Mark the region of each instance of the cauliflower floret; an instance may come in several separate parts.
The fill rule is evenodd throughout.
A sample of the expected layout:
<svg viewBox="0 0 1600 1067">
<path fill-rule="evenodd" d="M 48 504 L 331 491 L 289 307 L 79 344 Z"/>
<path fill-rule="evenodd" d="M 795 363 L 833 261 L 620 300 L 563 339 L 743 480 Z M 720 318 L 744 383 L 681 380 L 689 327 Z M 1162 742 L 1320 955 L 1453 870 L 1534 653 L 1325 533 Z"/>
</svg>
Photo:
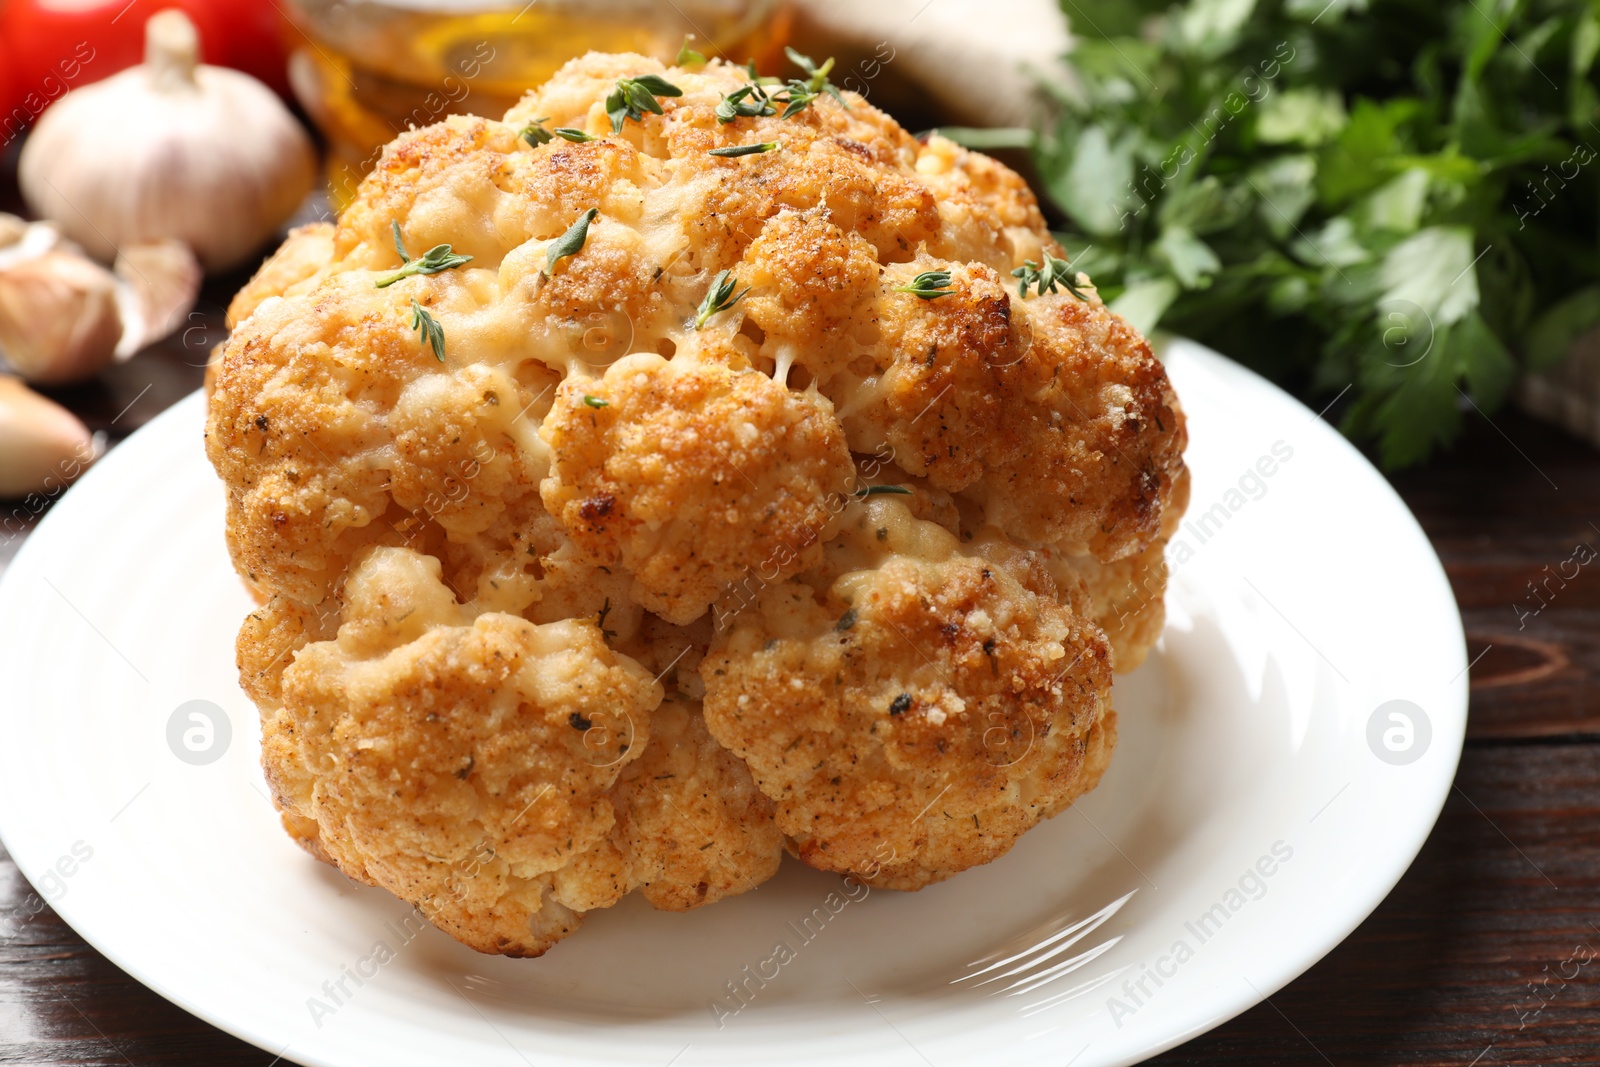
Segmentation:
<svg viewBox="0 0 1600 1067">
<path fill-rule="evenodd" d="M 874 309 L 880 270 L 873 247 L 857 234 L 843 231 L 821 209 L 804 212 L 783 211 L 770 220 L 749 247 L 739 282 L 749 290 L 742 307 L 746 319 L 764 333 L 764 342 L 788 365 L 793 362 L 804 367 L 814 380 L 826 381 L 861 356 L 870 354 L 880 340 Z M 815 344 L 818 337 L 828 337 L 829 344 Z"/>
<path fill-rule="evenodd" d="M 1182 469 L 1176 480 L 1169 505 L 1164 509 L 1158 539 L 1141 552 L 1107 563 L 1070 545 L 1056 545 L 1042 553 L 1055 582 L 1064 589 L 1077 582 L 1083 588 L 1083 610 L 1106 634 L 1112 646 L 1115 672 L 1124 674 L 1139 667 L 1162 633 L 1165 620 L 1165 598 L 1169 574 L 1165 554 L 1166 546 L 1176 532 L 1189 501 L 1190 483 L 1187 469 Z"/>
<path fill-rule="evenodd" d="M 876 885 L 911 889 L 998 857 L 1026 830 L 1083 790 L 1089 737 L 1107 704 L 1110 653 L 1101 632 L 1051 599 L 1029 591 L 1006 566 L 962 553 L 956 539 L 932 523 L 916 520 L 902 502 L 878 498 L 851 508 L 846 531 L 819 572 L 770 587 L 717 638 L 700 670 L 706 686 L 705 717 L 713 735 L 748 763 L 760 789 L 777 803 L 777 821 L 804 862 L 823 869 L 854 873 Z"/>
<path fill-rule="evenodd" d="M 1061 250 L 1049 236 L 1045 221 L 1031 190 L 1018 174 L 987 156 L 966 150 L 935 133 L 921 145 L 916 162 L 917 174 L 935 192 L 944 224 L 938 241 L 930 246 L 930 253 L 942 259 L 981 262 L 1004 274 L 1030 260 L 1042 263 L 1044 251 L 1060 256 Z"/>
<path fill-rule="evenodd" d="M 432 922 L 482 951 L 535 956 L 576 927 L 582 911 L 609 905 L 629 890 L 627 859 L 609 840 L 617 819 L 608 794 L 626 765 L 648 746 L 650 713 L 663 697 L 661 687 L 634 661 L 609 651 L 592 622 L 565 621 L 541 626 L 496 612 L 468 619 L 440 578 L 438 562 L 405 549 L 379 548 L 364 556 L 347 584 L 345 618 L 336 639 L 303 646 L 282 676 L 281 707 L 266 723 L 263 760 L 279 803 L 291 815 L 316 823 L 319 849 L 350 876 L 388 889 L 421 909 Z"/>
<path fill-rule="evenodd" d="M 844 421 L 854 451 L 879 454 L 886 445 L 897 466 L 950 492 L 964 489 L 980 477 L 986 466 L 1010 458 L 1024 442 L 1011 431 L 1022 397 L 1016 395 L 1017 364 L 1026 356 L 1026 339 L 1013 322 L 1010 298 L 996 272 L 979 264 L 945 264 L 927 257 L 886 271 L 875 313 L 881 335 L 878 356 L 865 375 L 851 373 L 829 387 L 832 392 L 849 396 Z M 909 287 L 918 274 L 948 268 L 948 294 L 929 299 L 896 290 Z"/>
<path fill-rule="evenodd" d="M 1059 584 L 1075 580 L 1083 582 L 1090 606 L 1089 617 L 1105 632 L 1112 649 L 1114 666 L 1117 673 L 1127 673 L 1138 667 L 1161 634 L 1165 619 L 1164 597 L 1168 576 L 1165 554 L 1166 540 L 1159 540 L 1139 553 L 1108 563 L 1102 563 L 1091 553 L 1051 555 L 1050 570 Z"/>
<path fill-rule="evenodd" d="M 306 291 L 327 274 L 335 263 L 334 244 L 335 226 L 324 221 L 291 229 L 283 243 L 230 302 L 226 316 L 227 325 L 231 329 L 250 316 L 261 303 L 268 299 L 296 291 Z"/>
<path fill-rule="evenodd" d="M 225 484 L 229 552 L 259 606 L 239 632 L 240 680 L 263 714 L 264 760 L 288 832 L 315 855 L 414 902 L 453 936 L 488 952 L 536 953 L 635 886 L 660 908 L 687 908 L 751 887 L 773 871 L 781 838 L 808 863 L 909 889 L 989 859 L 1097 780 L 1114 743 L 1105 626 L 1125 670 L 1160 628 L 1161 546 L 1184 507 L 1184 418 L 1158 360 L 1094 293 L 1017 296 L 1009 270 L 1060 254 L 1026 185 L 1006 168 L 934 135 L 920 142 L 859 96 L 819 97 L 797 114 L 717 119 L 717 107 L 749 74 L 725 62 L 670 69 L 644 56 L 591 54 L 572 61 L 499 120 L 461 115 L 397 136 L 337 223 L 297 229 L 229 308 L 233 334 L 208 376 L 207 454 Z M 604 101 L 620 79 L 653 72 L 683 91 L 614 133 Z M 470 259 L 441 271 L 402 273 L 437 244 Z M 521 136 L 532 120 L 588 131 L 583 143 Z M 949 293 L 899 292 L 928 271 L 950 272 Z M 739 300 L 699 313 L 723 270 Z M 776 149 L 732 158 L 710 150 L 760 142 Z"/>
<path fill-rule="evenodd" d="M 570 537 L 604 565 L 619 563 L 635 576 L 634 596 L 641 605 L 672 622 L 687 623 L 702 615 L 726 585 L 769 561 L 779 574 L 794 573 L 817 555 L 818 537 L 832 517 L 828 504 L 842 498 L 853 476 L 849 454 L 828 401 L 814 392 L 791 391 L 761 373 L 638 353 L 616 362 L 600 380 L 567 379 L 541 432 L 552 448 L 551 476 L 542 484 L 545 506 L 561 521 Z"/>
<path fill-rule="evenodd" d="M 615 838 L 629 861 L 628 879 L 655 908 L 683 912 L 756 887 L 777 871 L 783 850 L 783 837 L 773 818 L 773 803 L 757 789 L 745 764 L 718 744 L 707 731 L 698 703 L 670 695 L 651 718 L 651 741 L 641 757 L 627 765 L 613 793 L 618 822 Z"/>
<path fill-rule="evenodd" d="M 1027 376 L 1026 401 L 1006 415 L 1026 445 L 992 466 L 983 480 L 965 492 L 984 509 L 988 521 L 1016 539 L 1034 543 L 1064 542 L 1108 562 L 1148 548 L 1171 511 L 1176 484 L 1184 471 L 1182 453 L 1187 441 L 1185 419 L 1163 368 L 1139 333 L 1100 303 L 1097 295 L 1085 302 L 1063 292 L 1024 301 L 1031 340 L 1017 373 Z"/>
</svg>

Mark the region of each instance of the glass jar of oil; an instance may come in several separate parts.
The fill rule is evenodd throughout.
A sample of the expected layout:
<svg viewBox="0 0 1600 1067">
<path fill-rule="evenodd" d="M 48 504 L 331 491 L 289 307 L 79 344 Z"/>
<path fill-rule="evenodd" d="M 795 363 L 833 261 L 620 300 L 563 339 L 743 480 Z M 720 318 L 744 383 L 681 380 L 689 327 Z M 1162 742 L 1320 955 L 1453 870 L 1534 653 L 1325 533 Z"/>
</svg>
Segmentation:
<svg viewBox="0 0 1600 1067">
<path fill-rule="evenodd" d="M 328 139 L 329 198 L 342 210 L 383 146 L 408 127 L 428 125 L 456 112 L 497 117 L 569 59 L 590 50 L 639 52 L 671 63 L 688 37 L 702 54 L 771 66 L 788 37 L 790 14 L 786 0 L 393 0 L 289 0 L 293 28 L 290 79 L 298 98 Z"/>
</svg>

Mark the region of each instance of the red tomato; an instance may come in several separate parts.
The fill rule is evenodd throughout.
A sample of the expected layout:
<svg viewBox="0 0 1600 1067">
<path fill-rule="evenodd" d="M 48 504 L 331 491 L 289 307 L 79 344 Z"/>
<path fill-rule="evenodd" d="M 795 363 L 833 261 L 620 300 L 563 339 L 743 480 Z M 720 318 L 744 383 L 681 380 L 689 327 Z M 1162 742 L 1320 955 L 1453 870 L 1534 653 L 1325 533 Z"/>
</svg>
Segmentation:
<svg viewBox="0 0 1600 1067">
<path fill-rule="evenodd" d="M 13 125 L 30 123 L 49 103 L 70 89 L 107 77 L 143 60 L 145 21 L 159 10 L 175 7 L 184 11 L 197 26 L 204 62 L 237 67 L 254 75 L 286 95 L 284 36 L 275 6 L 251 0 L 0 0 L 0 43 L 11 55 L 0 67 L 11 74 L 9 94 L 0 97 L 0 141 L 14 135 Z"/>
<path fill-rule="evenodd" d="M 13 66 L 4 37 L 0 37 L 0 126 L 3 126 L 5 117 L 17 104 L 17 96 L 14 84 Z M 9 130 L 0 128 L 0 143 L 8 142 L 10 135 Z"/>
</svg>

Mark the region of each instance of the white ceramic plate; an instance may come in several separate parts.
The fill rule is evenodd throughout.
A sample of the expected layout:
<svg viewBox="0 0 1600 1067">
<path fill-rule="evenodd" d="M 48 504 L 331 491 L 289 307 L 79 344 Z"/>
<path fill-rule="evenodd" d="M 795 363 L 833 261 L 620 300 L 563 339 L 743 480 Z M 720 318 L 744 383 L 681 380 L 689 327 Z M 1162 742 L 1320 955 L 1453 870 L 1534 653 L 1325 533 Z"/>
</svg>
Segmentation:
<svg viewBox="0 0 1600 1067">
<path fill-rule="evenodd" d="M 1468 694 L 1463 634 L 1450 588 L 1426 538 L 1384 480 L 1324 422 L 1263 380 L 1195 344 L 1174 341 L 1164 355 L 1192 423 L 1193 506 L 1175 543 L 1167 633 L 1145 667 L 1115 683 L 1123 739 L 1102 786 L 1074 808 L 1028 834 L 1006 858 L 915 894 L 843 892 L 840 881 L 792 862 L 758 891 L 685 915 L 658 913 L 631 897 L 537 961 L 481 957 L 437 932 L 402 927 L 408 907 L 306 858 L 279 829 L 258 769 L 256 713 L 235 682 L 232 639 L 249 605 L 222 543 L 223 492 L 201 453 L 202 398 L 193 395 L 109 454 L 43 520 L 0 583 L 0 832 L 15 861 L 70 925 L 130 974 L 193 1013 L 288 1060 L 311 1065 L 778 1064 L 1129 1064 L 1196 1036 L 1272 994 L 1330 950 L 1377 905 L 1412 861 L 1439 813 L 1460 753 Z M 180 708 L 194 700 L 216 705 L 212 734 Z M 180 760 L 184 733 L 214 761 Z"/>
</svg>

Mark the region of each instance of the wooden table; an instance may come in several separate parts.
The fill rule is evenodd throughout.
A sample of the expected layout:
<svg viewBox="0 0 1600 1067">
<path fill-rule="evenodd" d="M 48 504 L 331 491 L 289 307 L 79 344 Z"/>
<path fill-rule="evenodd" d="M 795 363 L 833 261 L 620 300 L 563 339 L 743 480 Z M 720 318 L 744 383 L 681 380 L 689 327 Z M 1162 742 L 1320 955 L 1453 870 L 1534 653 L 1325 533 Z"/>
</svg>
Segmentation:
<svg viewBox="0 0 1600 1067">
<path fill-rule="evenodd" d="M 1464 615 L 1474 658 L 1469 736 L 1455 789 L 1417 862 L 1386 901 L 1345 943 L 1270 1001 L 1153 1062 L 1166 1065 L 1321 1064 L 1600 1064 L 1600 703 L 1594 696 L 1600 653 L 1600 565 L 1586 567 L 1562 589 L 1552 580 L 1541 611 L 1518 618 L 1517 606 L 1536 608 L 1528 583 L 1541 584 L 1584 542 L 1600 551 L 1600 457 L 1589 447 L 1508 410 L 1490 424 L 1471 414 L 1461 445 L 1444 460 L 1394 479 L 1445 563 Z M 32 890 L 0 850 L 0 936 L 0 978 L 0 1064 L 148 1065 L 270 1065 L 274 1058 L 201 1022 L 140 985 L 94 951 L 47 909 L 30 918 Z M 191 330 L 85 387 L 54 395 L 117 441 L 199 385 L 206 350 L 222 337 L 221 310 L 239 277 L 209 284 Z M 27 534 L 0 532 L 0 569 Z"/>
</svg>

